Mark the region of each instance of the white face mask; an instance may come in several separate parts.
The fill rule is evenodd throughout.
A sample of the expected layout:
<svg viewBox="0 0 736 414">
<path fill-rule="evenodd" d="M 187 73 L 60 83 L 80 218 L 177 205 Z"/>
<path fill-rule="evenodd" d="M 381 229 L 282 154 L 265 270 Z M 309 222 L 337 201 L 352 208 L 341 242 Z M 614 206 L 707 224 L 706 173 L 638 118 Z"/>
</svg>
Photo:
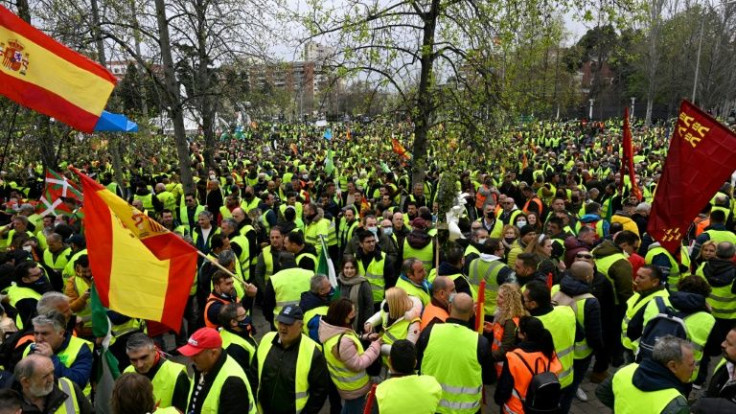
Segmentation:
<svg viewBox="0 0 736 414">
<path fill-rule="evenodd" d="M 521 228 L 527 224 L 527 222 L 523 220 L 521 220 L 517 221 L 517 224 L 516 224 L 518 228 Z"/>
<path fill-rule="evenodd" d="M 22 249 L 27 252 L 32 252 L 32 246 L 23 246 Z"/>
<path fill-rule="evenodd" d="M 480 238 L 482 239 L 478 239 L 478 244 L 482 244 L 481 245 L 485 243 L 487 239 L 485 238 Z"/>
<path fill-rule="evenodd" d="M 213 174 L 214 175 L 210 175 L 209 178 L 211 181 L 215 181 L 216 180 L 216 176 Z"/>
</svg>

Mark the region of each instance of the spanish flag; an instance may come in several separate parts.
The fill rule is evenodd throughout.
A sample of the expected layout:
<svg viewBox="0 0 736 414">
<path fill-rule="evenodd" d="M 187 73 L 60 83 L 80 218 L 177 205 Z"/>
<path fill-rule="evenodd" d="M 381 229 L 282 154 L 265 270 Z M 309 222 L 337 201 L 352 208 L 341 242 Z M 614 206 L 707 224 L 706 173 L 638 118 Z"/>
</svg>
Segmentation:
<svg viewBox="0 0 736 414">
<path fill-rule="evenodd" d="M 411 153 L 408 152 L 404 147 L 396 138 L 393 137 L 391 138 L 392 142 L 392 149 L 394 153 L 395 153 L 404 160 L 408 160 L 411 159 Z"/>
<path fill-rule="evenodd" d="M 84 195 L 84 223 L 91 268 L 96 288 L 101 302 L 105 307 L 130 317 L 157 321 L 178 332 L 196 270 L 197 250 L 182 239 L 124 201 L 92 179 L 75 169 L 81 181 Z"/>
<path fill-rule="evenodd" d="M 78 130 L 89 133 L 93 131 L 117 82 L 116 78 L 103 67 L 80 54 L 73 51 L 30 25 L 4 7 L 0 5 L 0 94 L 26 107 L 52 117 Z"/>
</svg>

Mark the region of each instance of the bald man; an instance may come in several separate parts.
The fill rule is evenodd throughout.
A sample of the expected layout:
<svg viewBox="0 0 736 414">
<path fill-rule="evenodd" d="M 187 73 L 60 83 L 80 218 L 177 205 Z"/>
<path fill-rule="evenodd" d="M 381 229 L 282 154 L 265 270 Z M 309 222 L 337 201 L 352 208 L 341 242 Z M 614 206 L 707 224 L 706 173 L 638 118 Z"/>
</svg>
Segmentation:
<svg viewBox="0 0 736 414">
<path fill-rule="evenodd" d="M 449 276 L 437 276 L 432 285 L 432 295 L 430 303 L 426 306 L 422 314 L 421 324 L 420 328 L 422 331 L 431 324 L 437 322 L 444 322 L 449 317 L 450 303 L 453 299 L 456 293 L 454 281 Z"/>
<path fill-rule="evenodd" d="M 553 303 L 562 306 L 570 306 L 575 313 L 578 321 L 584 320 L 583 333 L 577 331 L 573 364 L 573 381 L 567 392 L 563 394 L 562 403 L 563 409 L 570 406 L 573 396 L 577 396 L 582 401 L 587 401 L 587 395 L 579 386 L 590 365 L 593 355 L 602 351 L 604 346 L 602 330 L 600 302 L 592 295 L 592 283 L 594 276 L 594 268 L 592 264 L 582 261 L 576 261 L 571 266 L 568 274 L 561 279 L 559 292 L 555 293 L 552 299 Z"/>
<path fill-rule="evenodd" d="M 482 385 L 493 383 L 496 373 L 494 368 L 488 340 L 473 330 L 470 321 L 474 315 L 474 303 L 472 297 L 464 293 L 459 293 L 454 296 L 449 306 L 449 316 L 444 323 L 437 322 L 428 326 L 421 334 L 417 342 L 418 359 L 417 363 L 421 374 L 434 376 L 440 384 L 444 384 L 442 399 L 449 402 L 470 402 L 471 396 L 467 395 L 467 390 L 473 390 L 471 408 L 473 412 L 480 410 L 482 399 Z M 461 389 L 466 390 L 463 394 L 452 393 Z"/>
</svg>

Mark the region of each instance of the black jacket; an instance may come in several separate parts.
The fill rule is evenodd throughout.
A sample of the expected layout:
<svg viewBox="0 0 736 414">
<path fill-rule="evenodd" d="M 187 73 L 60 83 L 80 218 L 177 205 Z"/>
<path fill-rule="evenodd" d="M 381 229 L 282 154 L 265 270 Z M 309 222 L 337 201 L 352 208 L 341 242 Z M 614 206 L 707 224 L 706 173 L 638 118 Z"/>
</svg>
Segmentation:
<svg viewBox="0 0 736 414">
<path fill-rule="evenodd" d="M 721 287 L 731 285 L 731 292 L 736 294 L 736 285 L 733 280 L 736 280 L 736 267 L 734 267 L 733 262 L 729 260 L 715 258 L 707 261 L 703 269 L 703 272 L 708 283 L 713 287 Z"/>
<path fill-rule="evenodd" d="M 241 378 L 235 377 L 228 377 L 224 382 L 219 397 L 218 414 L 248 412 L 250 405 L 256 402 L 247 400 L 247 388 L 246 384 Z M 201 413 L 202 404 L 210 390 L 217 375 L 227 359 L 228 354 L 223 351 L 211 371 L 204 375 L 204 383 L 201 388 L 196 399 L 196 404 L 193 404 L 194 398 L 190 399 L 187 411 L 188 414 L 197 414 Z M 193 378 L 194 388 L 193 397 L 196 393 L 197 389 L 202 373 L 196 370 Z"/>
<path fill-rule="evenodd" d="M 245 372 L 254 395 L 256 395 L 257 379 L 257 359 L 254 355 L 250 355 L 249 351 L 243 347 L 232 342 L 226 349 L 227 354 L 237 362 Z M 257 345 L 254 339 L 246 332 L 236 332 L 230 329 L 222 328 L 233 334 L 242 338 L 253 346 L 254 350 L 257 349 Z"/>
<path fill-rule="evenodd" d="M 462 268 L 457 268 L 446 262 L 441 262 L 437 272 L 437 276 L 446 276 L 458 274 L 461 274 L 462 276 L 455 279 L 455 289 L 457 293 L 466 293 L 471 296 L 470 286 L 466 277 L 467 273 L 464 272 Z"/>
<path fill-rule="evenodd" d="M 272 346 L 263 364 L 260 381 L 260 388 L 258 392 L 258 399 L 265 413 L 274 414 L 292 414 L 296 411 L 294 394 L 295 388 L 296 367 L 299 350 L 299 341 L 288 348 L 282 348 L 278 335 L 274 335 Z M 331 381 L 324 356 L 318 349 L 312 355 L 311 367 L 308 376 L 309 390 L 309 398 L 301 414 L 315 414 L 319 413 L 329 393 L 329 386 Z M 305 336 L 301 335 L 300 341 L 305 340 Z"/>
<path fill-rule="evenodd" d="M 23 400 L 21 406 L 22 412 L 35 414 L 46 413 L 54 413 L 63 405 L 67 398 L 72 398 L 59 388 L 58 378 L 56 384 L 49 395 L 46 396 L 44 403 L 44 409 L 42 410 L 35 405 L 31 403 L 23 396 L 21 384 L 17 381 L 13 384 L 12 388 L 21 394 Z M 94 412 L 92 405 L 84 395 L 81 389 L 76 383 L 72 382 L 76 398 L 79 408 L 81 414 L 90 414 Z"/>
<path fill-rule="evenodd" d="M 576 342 L 585 338 L 589 347 L 591 347 L 595 352 L 599 352 L 604 347 L 601 320 L 601 308 L 597 298 L 591 298 L 585 301 L 584 312 L 585 327 L 576 327 Z M 571 297 L 588 293 L 591 293 L 591 286 L 581 281 L 570 276 L 564 276 L 560 283 L 560 291 L 565 294 Z"/>
<path fill-rule="evenodd" d="M 488 339 L 481 335 L 479 335 L 477 346 L 477 359 L 482 369 L 483 384 L 492 384 L 496 378 L 496 372 L 491 352 L 491 347 Z M 428 344 L 433 327 L 443 322 L 438 321 L 424 328 L 416 343 L 417 355 L 417 368 L 421 369 L 422 360 Z M 449 318 L 443 323 L 454 323 L 464 326 L 469 329 L 468 322 L 453 318 Z M 452 351 L 448 349 L 448 354 Z"/>
</svg>

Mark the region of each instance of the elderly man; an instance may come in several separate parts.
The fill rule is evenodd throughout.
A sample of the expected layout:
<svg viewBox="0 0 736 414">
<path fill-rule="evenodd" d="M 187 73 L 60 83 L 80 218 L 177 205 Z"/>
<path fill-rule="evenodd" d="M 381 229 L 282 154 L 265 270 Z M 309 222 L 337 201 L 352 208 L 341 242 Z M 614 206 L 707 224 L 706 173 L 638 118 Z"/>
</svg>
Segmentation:
<svg viewBox="0 0 736 414">
<path fill-rule="evenodd" d="M 401 288 L 406 291 L 408 295 L 416 297 L 422 302 L 423 307 L 426 307 L 429 303 L 431 298 L 429 293 L 430 289 L 430 284 L 426 279 L 427 273 L 423 264 L 419 259 L 414 258 L 405 259 L 402 269 L 402 274 L 396 283 L 396 287 Z"/>
<path fill-rule="evenodd" d="M 452 279 L 446 276 L 437 276 L 432 285 L 432 295 L 430 303 L 423 310 L 420 328 L 422 331 L 430 325 L 436 322 L 445 322 L 449 315 L 449 307 L 455 293 L 455 285 Z"/>
<path fill-rule="evenodd" d="M 235 360 L 230 357 L 222 347 L 222 339 L 216 330 L 206 327 L 198 330 L 189 338 L 188 343 L 178 349 L 180 354 L 191 359 L 194 364 L 194 376 L 187 406 L 186 413 L 194 414 L 205 413 L 241 413 L 256 414 L 256 407 L 251 388 L 245 373 Z"/>
<path fill-rule="evenodd" d="M 89 400 L 83 394 L 79 386 L 67 378 L 61 377 L 55 377 L 55 366 L 51 359 L 42 355 L 29 355 L 17 364 L 14 371 L 15 381 L 14 388 L 21 393 L 23 399 L 21 408 L 23 413 L 58 413 L 71 414 L 76 413 L 85 414 L 94 412 Z"/>
<path fill-rule="evenodd" d="M 692 344 L 682 339 L 667 335 L 658 340 L 652 352 L 652 358 L 643 360 L 640 364 L 633 363 L 620 369 L 612 378 L 608 379 L 599 385 L 596 391 L 599 400 L 605 405 L 613 409 L 618 414 L 637 413 L 668 414 L 685 414 L 690 412 L 686 396 L 689 388 L 688 384 L 695 367 Z"/>
<path fill-rule="evenodd" d="M 152 383 L 155 402 L 158 408 L 174 407 L 184 413 L 186 409 L 190 384 L 186 366 L 166 359 L 163 354 L 157 350 L 152 339 L 143 333 L 136 333 L 129 338 L 126 344 L 126 352 L 131 364 L 124 372 L 134 372 L 146 376 Z"/>
<path fill-rule="evenodd" d="M 304 414 L 315 414 L 319 413 L 328 395 L 330 380 L 325 359 L 317 344 L 302 332 L 304 314 L 298 306 L 286 305 L 277 316 L 278 332 L 268 332 L 262 339 L 257 351 L 259 376 L 258 397 L 261 412 L 276 414 L 290 414 L 297 412 Z"/>
<path fill-rule="evenodd" d="M 34 354 L 45 356 L 51 359 L 54 369 L 54 375 L 58 378 L 67 378 L 83 388 L 85 395 L 89 395 L 91 391 L 89 384 L 92 368 L 93 357 L 92 352 L 93 347 L 92 343 L 71 335 L 71 332 L 66 331 L 66 320 L 64 315 L 55 311 L 33 318 L 34 334 L 35 341 L 25 350 L 25 355 Z"/>
<path fill-rule="evenodd" d="M 308 335 L 315 341 L 319 338 L 318 332 L 321 318 L 326 315 L 332 296 L 335 292 L 327 276 L 320 274 L 316 274 L 310 278 L 310 290 L 302 293 L 300 298 L 299 307 L 304 311 L 304 321 L 303 332 Z"/>
</svg>

